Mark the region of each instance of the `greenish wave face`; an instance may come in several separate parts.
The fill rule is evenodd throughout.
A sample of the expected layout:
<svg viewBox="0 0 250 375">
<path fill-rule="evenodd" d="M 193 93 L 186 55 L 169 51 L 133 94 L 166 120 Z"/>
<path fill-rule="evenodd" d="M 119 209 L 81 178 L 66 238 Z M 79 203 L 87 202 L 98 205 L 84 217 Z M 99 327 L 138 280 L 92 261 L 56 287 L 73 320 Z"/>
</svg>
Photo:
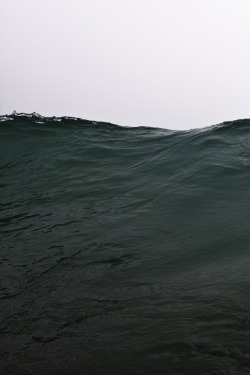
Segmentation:
<svg viewBox="0 0 250 375">
<path fill-rule="evenodd" d="M 250 366 L 250 120 L 238 120 L 203 129 L 180 132 L 146 127 L 128 128 L 111 124 L 71 118 L 48 118 L 37 115 L 14 114 L 0 117 L 0 276 L 0 329 L 3 352 L 0 361 L 0 369 L 3 374 L 83 374 L 88 375 L 115 374 L 186 374 L 249 374 Z"/>
</svg>

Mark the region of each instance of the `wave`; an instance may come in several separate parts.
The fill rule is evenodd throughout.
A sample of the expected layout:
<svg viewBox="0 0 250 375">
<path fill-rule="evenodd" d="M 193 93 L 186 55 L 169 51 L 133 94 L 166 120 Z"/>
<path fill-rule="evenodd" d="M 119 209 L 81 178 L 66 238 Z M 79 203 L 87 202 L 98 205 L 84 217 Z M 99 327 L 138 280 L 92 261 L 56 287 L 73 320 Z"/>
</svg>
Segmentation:
<svg viewBox="0 0 250 375">
<path fill-rule="evenodd" d="M 0 363 L 0 368 L 7 374 L 33 373 L 40 374 L 58 368 L 59 374 L 82 373 L 83 366 L 86 374 L 119 373 L 123 374 L 152 373 L 184 374 L 248 374 L 250 366 L 249 358 L 250 270 L 249 244 L 250 206 L 249 194 L 250 174 L 250 119 L 238 120 L 200 129 L 181 131 L 144 127 L 134 128 L 70 117 L 44 117 L 37 114 L 15 113 L 0 117 L 0 215 L 1 241 L 0 264 L 2 280 L 0 291 L 0 329 L 4 342 L 5 354 Z"/>
</svg>

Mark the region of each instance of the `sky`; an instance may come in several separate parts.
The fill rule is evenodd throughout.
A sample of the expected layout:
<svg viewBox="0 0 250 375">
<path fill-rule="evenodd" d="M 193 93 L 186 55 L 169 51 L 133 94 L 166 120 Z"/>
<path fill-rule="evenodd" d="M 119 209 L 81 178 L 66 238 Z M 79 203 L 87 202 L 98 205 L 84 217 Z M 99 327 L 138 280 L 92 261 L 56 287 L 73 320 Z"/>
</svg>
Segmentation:
<svg viewBox="0 0 250 375">
<path fill-rule="evenodd" d="M 1 19 L 0 24 L 0 114 L 10 113 L 14 110 L 27 113 L 36 112 L 45 116 L 73 116 L 92 120 L 109 122 L 129 126 L 152 126 L 173 129 L 187 129 L 207 126 L 231 120 L 250 117 L 250 0 L 245 0 L 0 0 Z"/>
</svg>

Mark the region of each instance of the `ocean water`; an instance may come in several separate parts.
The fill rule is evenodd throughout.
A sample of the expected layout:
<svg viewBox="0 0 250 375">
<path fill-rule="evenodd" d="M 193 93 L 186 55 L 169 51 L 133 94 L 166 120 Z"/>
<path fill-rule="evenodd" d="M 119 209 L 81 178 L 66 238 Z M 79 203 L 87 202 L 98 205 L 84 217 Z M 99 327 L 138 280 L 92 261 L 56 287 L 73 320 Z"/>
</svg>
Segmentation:
<svg viewBox="0 0 250 375">
<path fill-rule="evenodd" d="M 14 114 L 0 117 L 0 320 L 0 373 L 6 375 L 81 375 L 163 375 L 230 375 L 250 373 L 250 120 L 240 120 L 206 128 L 187 131 L 174 131 L 147 127 L 130 128 L 72 118 L 47 118 L 37 115 Z"/>
</svg>

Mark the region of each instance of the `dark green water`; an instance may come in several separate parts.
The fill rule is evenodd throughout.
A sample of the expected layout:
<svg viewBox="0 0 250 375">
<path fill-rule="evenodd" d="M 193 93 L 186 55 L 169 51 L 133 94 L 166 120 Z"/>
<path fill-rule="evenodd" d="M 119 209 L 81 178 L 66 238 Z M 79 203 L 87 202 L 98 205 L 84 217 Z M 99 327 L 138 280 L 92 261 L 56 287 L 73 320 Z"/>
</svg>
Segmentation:
<svg viewBox="0 0 250 375">
<path fill-rule="evenodd" d="M 157 375 L 250 374 L 250 120 L 240 120 L 200 130 L 178 132 L 152 128 L 125 128 L 109 124 L 69 118 L 45 118 L 34 115 L 20 115 L 0 116 L 0 226 L 1 230 L 0 271 L 1 282 L 0 289 L 0 373 L 6 375 L 79 374 L 90 375 Z"/>
</svg>

